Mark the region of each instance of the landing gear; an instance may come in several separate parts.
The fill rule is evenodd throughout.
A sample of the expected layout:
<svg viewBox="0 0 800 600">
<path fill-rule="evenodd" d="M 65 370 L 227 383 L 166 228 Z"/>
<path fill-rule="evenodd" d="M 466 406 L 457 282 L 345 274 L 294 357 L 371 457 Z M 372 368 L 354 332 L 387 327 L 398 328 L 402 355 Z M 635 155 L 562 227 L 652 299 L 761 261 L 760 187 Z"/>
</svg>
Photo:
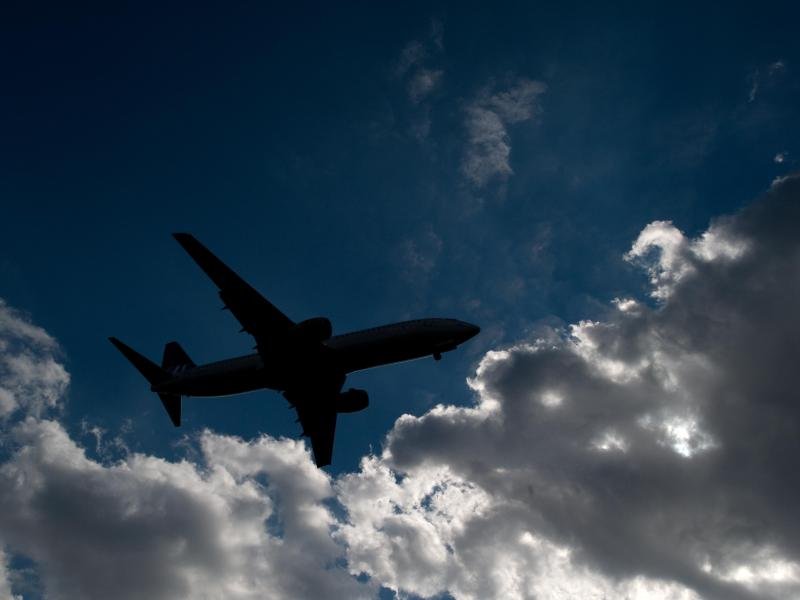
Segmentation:
<svg viewBox="0 0 800 600">
<path fill-rule="evenodd" d="M 439 361 L 441 360 L 442 356 L 440 352 L 434 352 L 433 355 L 434 360 Z"/>
</svg>

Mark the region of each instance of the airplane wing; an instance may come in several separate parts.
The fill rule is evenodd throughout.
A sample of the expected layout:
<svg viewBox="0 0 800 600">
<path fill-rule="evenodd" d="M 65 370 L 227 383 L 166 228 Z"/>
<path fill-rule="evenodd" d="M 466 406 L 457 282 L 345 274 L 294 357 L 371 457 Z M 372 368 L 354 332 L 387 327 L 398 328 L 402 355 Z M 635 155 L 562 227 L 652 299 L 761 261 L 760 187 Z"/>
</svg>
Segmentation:
<svg viewBox="0 0 800 600">
<path fill-rule="evenodd" d="M 174 233 L 174 237 L 217 286 L 221 297 L 225 305 L 242 325 L 242 330 L 252 335 L 261 349 L 268 343 L 270 338 L 282 337 L 295 323 L 285 315 L 191 235 L 186 233 Z"/>
<path fill-rule="evenodd" d="M 312 396 L 302 393 L 286 391 L 284 395 L 297 411 L 299 421 L 303 429 L 303 435 L 310 438 L 316 465 L 322 467 L 331 464 L 337 414 L 334 408 L 334 403 L 332 397 L 328 403 L 316 393 Z"/>
</svg>

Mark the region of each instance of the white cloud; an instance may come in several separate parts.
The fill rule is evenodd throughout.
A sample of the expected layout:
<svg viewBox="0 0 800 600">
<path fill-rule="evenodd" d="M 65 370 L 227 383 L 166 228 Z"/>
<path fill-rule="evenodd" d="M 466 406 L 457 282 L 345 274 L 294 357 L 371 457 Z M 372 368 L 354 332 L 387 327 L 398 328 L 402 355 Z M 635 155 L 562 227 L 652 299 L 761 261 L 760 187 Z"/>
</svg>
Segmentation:
<svg viewBox="0 0 800 600">
<path fill-rule="evenodd" d="M 30 365 L 0 373 L 0 388 L 26 372 L 33 397 L 42 398 L 38 378 L 56 400 L 20 401 L 15 391 L 17 421 L 7 418 L 3 439 L 7 452 L 0 466 L 0 538 L 9 555 L 21 554 L 33 560 L 49 598 L 261 598 L 339 598 L 374 597 L 379 584 L 407 594 L 430 596 L 446 592 L 459 599 L 510 598 L 619 598 L 649 600 L 779 599 L 800 596 L 800 521 L 797 516 L 796 456 L 800 455 L 800 409 L 795 392 L 800 288 L 800 178 L 789 176 L 771 187 L 765 198 L 735 217 L 720 220 L 692 240 L 664 220 L 647 226 L 627 256 L 648 270 L 658 306 L 628 298 L 614 301 L 604 319 L 580 322 L 565 330 L 542 330 L 538 338 L 486 353 L 468 384 L 476 396 L 471 407 L 438 405 L 422 416 L 403 415 L 388 434 L 383 454 L 364 458 L 358 471 L 333 480 L 314 466 L 303 443 L 264 436 L 248 441 L 204 431 L 197 458 L 172 461 L 140 453 L 127 453 L 121 461 L 101 463 L 88 457 L 46 407 L 59 405 L 67 379 L 51 377 L 43 366 L 57 361 L 53 339 L 8 308 L 0 325 L 3 355 L 25 356 Z M 0 594 L 12 594 L 16 574 L 0 571 Z M 370 583 L 359 583 L 356 574 L 368 574 Z"/>
<path fill-rule="evenodd" d="M 390 432 L 384 453 L 346 481 L 348 486 L 364 485 L 359 493 L 362 510 L 349 513 L 355 538 L 348 540 L 348 557 L 359 551 L 360 568 L 391 585 L 419 595 L 447 590 L 457 598 L 630 598 L 781 599 L 800 595 L 800 522 L 795 515 L 800 493 L 793 483 L 800 446 L 800 408 L 796 396 L 797 341 L 800 337 L 800 239 L 800 178 L 789 177 L 771 187 L 766 197 L 735 217 L 717 220 L 705 233 L 691 240 L 666 221 L 646 226 L 628 255 L 647 267 L 659 306 L 620 300 L 604 320 L 581 322 L 570 329 L 486 354 L 470 384 L 477 396 L 472 407 L 439 406 L 419 417 L 404 415 Z M 462 506 L 472 501 L 480 508 L 457 514 L 435 514 L 427 502 L 377 502 L 415 490 L 418 498 L 445 488 L 457 481 Z M 416 562 L 362 550 L 365 539 L 380 549 L 424 536 L 427 557 Z M 400 516 L 408 531 L 385 538 L 384 520 Z M 541 402 L 554 392 L 561 402 Z M 379 472 L 383 484 L 370 486 Z M 348 494 L 339 494 L 348 508 Z"/>
<path fill-rule="evenodd" d="M 654 298 L 665 300 L 670 296 L 676 287 L 686 276 L 696 272 L 698 263 L 737 259 L 748 250 L 750 241 L 733 236 L 724 224 L 713 225 L 696 240 L 690 241 L 669 221 L 654 221 L 644 228 L 634 243 L 630 251 L 625 254 L 625 260 L 643 266 L 650 275 L 650 282 L 653 287 L 651 294 Z"/>
<path fill-rule="evenodd" d="M 11 555 L 21 555 L 33 560 L 47 597 L 66 599 L 263 598 L 266 589 L 272 598 L 356 598 L 373 596 L 374 585 L 360 584 L 338 565 L 344 560 L 344 550 L 331 536 L 338 523 L 326 503 L 334 495 L 329 476 L 315 467 L 303 443 L 264 436 L 251 441 L 205 432 L 199 438 L 200 454 L 196 461 L 169 461 L 147 454 L 123 452 L 123 460 L 104 463 L 93 460 L 52 415 L 57 412 L 70 377 L 58 359 L 56 341 L 17 312 L 0 302 L 0 388 L 12 394 L 0 440 L 5 451 L 0 466 L 0 541 Z M 9 598 L 14 581 L 25 580 L 25 573 L 8 572 L 6 554 L 0 561 L 0 597 Z M 117 440 L 105 441 L 102 429 L 83 422 L 82 430 L 94 438 L 99 456 L 109 456 L 108 444 L 117 445 Z"/>
<path fill-rule="evenodd" d="M 473 186 L 482 187 L 492 179 L 505 180 L 513 173 L 510 163 L 511 146 L 507 126 L 532 119 L 539 111 L 538 97 L 546 90 L 546 86 L 541 82 L 520 78 L 506 89 L 494 92 L 488 89 L 482 91 L 465 107 L 467 138 L 468 144 L 461 167 L 462 173 Z"/>
<path fill-rule="evenodd" d="M 38 415 L 49 408 L 55 408 L 69 384 L 69 375 L 58 359 L 59 349 L 55 340 L 41 328 L 33 324 L 21 313 L 8 306 L 0 298 L 0 418 L 4 419 L 20 411 Z"/>
<path fill-rule="evenodd" d="M 332 495 L 329 478 L 314 466 L 301 442 L 263 437 L 249 442 L 205 432 L 201 438 L 203 463 L 174 462 L 136 453 L 118 463 L 106 466 L 89 459 L 58 422 L 29 418 L 15 426 L 9 435 L 19 449 L 0 469 L 0 535 L 13 550 L 37 561 L 48 593 L 57 598 L 261 598 L 267 589 L 273 598 L 350 598 L 371 596 L 369 587 L 358 585 L 344 570 L 328 568 L 342 558 L 343 550 L 330 537 L 335 520 L 322 501 Z M 271 521 L 280 526 L 280 534 L 270 531 Z"/>
</svg>

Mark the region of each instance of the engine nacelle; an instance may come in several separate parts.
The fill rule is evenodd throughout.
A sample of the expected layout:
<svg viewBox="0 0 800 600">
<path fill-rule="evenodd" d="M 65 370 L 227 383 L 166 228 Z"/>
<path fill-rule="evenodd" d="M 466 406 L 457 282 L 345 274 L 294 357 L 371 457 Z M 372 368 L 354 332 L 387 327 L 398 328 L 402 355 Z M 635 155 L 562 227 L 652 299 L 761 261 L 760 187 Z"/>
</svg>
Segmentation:
<svg viewBox="0 0 800 600">
<path fill-rule="evenodd" d="M 330 320 L 324 317 L 317 317 L 302 321 L 295 326 L 291 334 L 303 342 L 323 342 L 329 339 L 332 335 L 332 326 Z"/>
<path fill-rule="evenodd" d="M 368 393 L 364 390 L 351 388 L 345 392 L 340 393 L 336 401 L 336 413 L 348 413 L 360 411 L 368 407 L 369 403 Z"/>
</svg>

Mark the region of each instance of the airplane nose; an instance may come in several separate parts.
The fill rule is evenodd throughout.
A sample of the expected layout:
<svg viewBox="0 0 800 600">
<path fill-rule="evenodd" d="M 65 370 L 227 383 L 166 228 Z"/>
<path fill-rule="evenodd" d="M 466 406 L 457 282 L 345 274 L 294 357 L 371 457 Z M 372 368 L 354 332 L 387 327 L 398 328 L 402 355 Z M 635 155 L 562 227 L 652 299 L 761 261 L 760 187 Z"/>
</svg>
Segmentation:
<svg viewBox="0 0 800 600">
<path fill-rule="evenodd" d="M 462 322 L 464 333 L 464 341 L 476 336 L 480 331 L 480 327 L 466 322 Z"/>
</svg>

